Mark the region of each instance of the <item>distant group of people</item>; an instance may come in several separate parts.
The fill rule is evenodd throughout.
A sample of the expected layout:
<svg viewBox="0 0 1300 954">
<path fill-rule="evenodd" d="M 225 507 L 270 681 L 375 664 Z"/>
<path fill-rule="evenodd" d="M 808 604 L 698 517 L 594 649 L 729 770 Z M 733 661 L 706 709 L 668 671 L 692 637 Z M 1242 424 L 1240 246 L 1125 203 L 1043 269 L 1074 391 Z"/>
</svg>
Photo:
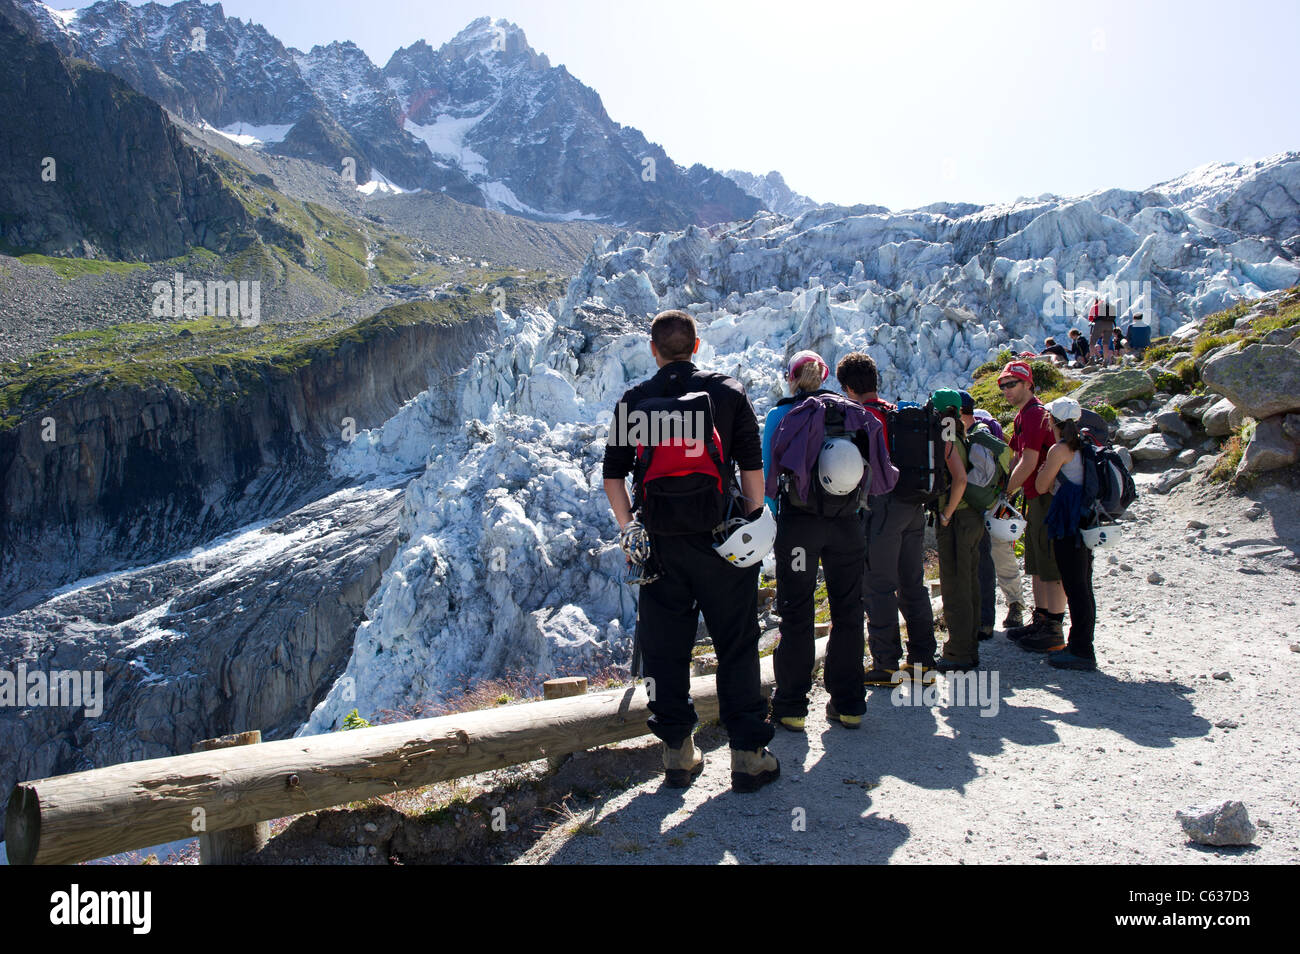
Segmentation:
<svg viewBox="0 0 1300 954">
<path fill-rule="evenodd" d="M 1068 348 L 1053 337 L 1047 337 L 1041 353 L 1057 364 L 1082 367 L 1091 363 L 1106 366 L 1126 355 L 1140 356 L 1150 344 L 1151 330 L 1143 314 L 1135 312 L 1129 325 L 1123 329 L 1117 327 L 1114 307 L 1103 299 L 1096 299 L 1088 311 L 1088 319 L 1091 325 L 1091 335 L 1086 339 L 1078 329 L 1072 328 L 1068 331 L 1069 343 Z"/>
<path fill-rule="evenodd" d="M 777 727 L 803 732 L 812 685 L 818 567 L 824 575 L 831 625 L 824 670 L 830 722 L 857 729 L 866 710 L 866 689 L 977 668 L 980 642 L 994 636 L 996 588 L 1007 602 L 1006 636 L 1062 669 L 1095 669 L 1091 550 L 1080 535 L 1088 518 L 1081 504 L 1080 417 L 1078 402 L 1063 397 L 1045 406 L 1035 397 L 1032 369 L 1024 361 L 1010 361 L 999 375 L 999 388 L 1017 413 L 1009 442 L 997 422 L 963 390 L 940 389 L 924 405 L 887 403 L 880 396 L 880 371 L 867 353 L 845 354 L 834 369 L 839 391 L 825 387 L 832 369 L 818 353 L 802 350 L 787 363 L 788 394 L 768 414 L 762 430 L 742 385 L 730 376 L 701 371 L 690 361 L 699 344 L 692 316 L 672 309 L 653 319 L 650 346 L 659 372 L 625 392 L 616 408 L 602 473 L 633 583 L 639 583 L 637 639 L 650 695 L 650 729 L 663 741 L 666 784 L 685 787 L 702 770 L 703 756 L 692 744 L 696 715 L 689 693 L 690 662 L 701 612 L 716 650 L 720 719 L 730 736 L 732 785 L 737 791 L 754 791 L 779 777 L 779 762 L 767 747 Z M 757 599 L 760 565 L 769 552 L 774 555 L 780 639 L 774 653 L 776 685 L 768 711 L 759 680 Z M 924 536 L 928 513 L 936 525 L 940 584 L 947 638 L 940 650 L 924 575 Z M 1034 613 L 1027 622 L 1015 541 L 1023 533 Z M 634 439 L 638 415 L 656 415 L 683 428 L 650 428 Z M 1025 500 L 1023 515 L 1009 503 L 1020 492 Z M 1063 628 L 1067 605 L 1072 619 L 1068 639 Z"/>
</svg>

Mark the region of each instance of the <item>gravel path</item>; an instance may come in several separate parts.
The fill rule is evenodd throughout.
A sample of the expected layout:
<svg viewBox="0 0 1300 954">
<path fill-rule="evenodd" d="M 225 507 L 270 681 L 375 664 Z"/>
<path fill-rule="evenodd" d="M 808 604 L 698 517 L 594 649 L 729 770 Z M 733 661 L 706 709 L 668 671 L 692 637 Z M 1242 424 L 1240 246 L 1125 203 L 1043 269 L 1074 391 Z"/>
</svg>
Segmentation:
<svg viewBox="0 0 1300 954">
<path fill-rule="evenodd" d="M 703 775 L 685 792 L 663 788 L 658 776 L 612 796 L 600 806 L 595 835 L 574 834 L 572 825 L 556 825 L 518 863 L 1057 863 L 1300 863 L 1300 769 L 1294 677 L 1300 673 L 1300 635 L 1300 504 L 1294 491 L 1276 487 L 1260 492 L 1263 515 L 1250 519 L 1251 499 L 1217 495 L 1200 483 L 1178 487 L 1167 498 L 1144 492 L 1123 541 L 1096 563 L 1099 673 L 1060 672 L 999 636 L 981 646 L 982 661 L 999 682 L 997 709 L 895 705 L 888 690 L 872 690 L 861 731 L 826 724 L 824 690 L 815 690 L 805 736 L 781 731 L 771 746 L 782 762 L 782 779 L 755 795 L 731 794 L 727 750 L 719 729 L 700 730 L 708 761 Z M 1189 846 L 1173 813 L 1182 806 L 1240 798 L 1260 828 L 1254 848 L 1211 849 Z M 1157 475 L 1138 475 L 1140 493 Z M 1189 531 L 1193 518 L 1209 527 Z M 630 743 L 653 751 L 654 742 Z M 1165 581 L 1147 582 L 1155 570 Z"/>
</svg>

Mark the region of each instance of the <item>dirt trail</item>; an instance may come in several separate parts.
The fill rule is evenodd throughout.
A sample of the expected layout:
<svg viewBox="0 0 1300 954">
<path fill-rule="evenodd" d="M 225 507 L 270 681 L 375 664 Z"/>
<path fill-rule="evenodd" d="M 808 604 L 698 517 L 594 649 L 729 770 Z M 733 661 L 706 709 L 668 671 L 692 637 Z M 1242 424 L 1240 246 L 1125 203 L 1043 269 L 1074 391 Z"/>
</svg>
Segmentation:
<svg viewBox="0 0 1300 954">
<path fill-rule="evenodd" d="M 824 690 L 814 691 L 806 735 L 781 731 L 771 746 L 782 762 L 782 779 L 755 795 L 731 794 L 727 750 L 719 729 L 701 730 L 708 761 L 704 775 L 685 793 L 663 787 L 658 775 L 606 799 L 590 836 L 558 824 L 516 863 L 1018 863 L 1300 863 L 1300 761 L 1295 681 L 1300 672 L 1300 578 L 1300 498 L 1282 487 L 1264 489 L 1255 499 L 1215 495 L 1202 483 L 1181 485 L 1165 498 L 1149 491 L 1153 474 L 1137 476 L 1141 494 L 1122 543 L 1101 555 L 1096 566 L 1099 673 L 1060 672 L 998 635 L 980 649 L 985 669 L 998 676 L 997 708 L 896 705 L 889 690 L 872 690 L 861 731 L 827 725 Z M 1260 830 L 1252 849 L 1205 849 L 1189 846 L 1173 814 L 1179 808 L 1226 798 L 1242 799 Z M 1265 512 L 1252 520 L 1246 513 L 1256 499 Z M 1193 518 L 1209 525 L 1204 531 L 1186 529 Z M 1154 570 L 1165 582 L 1147 582 Z"/>
</svg>

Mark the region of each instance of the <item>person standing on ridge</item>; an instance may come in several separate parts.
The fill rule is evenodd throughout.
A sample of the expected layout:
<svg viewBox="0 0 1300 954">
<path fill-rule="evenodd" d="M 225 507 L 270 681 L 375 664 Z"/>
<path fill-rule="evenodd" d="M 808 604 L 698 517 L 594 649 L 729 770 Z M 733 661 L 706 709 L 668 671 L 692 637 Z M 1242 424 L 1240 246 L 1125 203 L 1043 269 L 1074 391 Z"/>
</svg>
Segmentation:
<svg viewBox="0 0 1300 954">
<path fill-rule="evenodd" d="M 872 668 L 863 675 L 866 686 L 894 688 L 903 650 L 899 622 L 900 608 L 907 628 L 907 671 L 920 667 L 922 679 L 933 669 L 936 645 L 933 614 L 924 578 L 924 536 L 926 520 L 925 505 L 902 502 L 893 491 L 869 496 L 865 585 L 868 637 Z M 897 408 L 878 397 L 879 377 L 875 361 L 865 353 L 852 353 L 840 360 L 835 373 L 846 396 L 862 405 L 882 423 L 887 447 L 890 441 L 889 416 Z"/>
<path fill-rule="evenodd" d="M 691 654 L 701 612 L 718 656 L 717 686 L 721 721 L 730 738 L 732 790 L 752 792 L 779 777 L 779 762 L 765 747 L 774 734 L 761 688 L 758 652 L 757 587 L 761 561 L 773 544 L 776 525 L 764 508 L 761 445 L 756 416 L 742 385 L 732 377 L 698 370 L 691 360 L 699 345 L 694 319 L 686 312 L 671 309 L 654 317 L 649 344 L 659 373 L 626 391 L 616 408 L 603 463 L 604 488 L 620 530 L 620 545 L 633 563 L 644 564 L 652 554 L 659 575 L 640 587 L 637 629 L 650 701 L 649 729 L 664 743 L 663 762 L 668 786 L 684 787 L 703 770 L 703 756 L 694 747 L 692 734 L 698 719 L 689 694 Z M 740 472 L 740 495 L 732 490 L 736 466 Z M 633 475 L 635 507 L 625 482 Z M 675 422 L 688 433 L 680 434 L 667 425 Z"/>
<path fill-rule="evenodd" d="M 1015 455 L 1007 489 L 1009 497 L 1024 488 L 1026 527 L 1024 541 L 1025 571 L 1031 577 L 1035 608 L 1032 621 L 1026 625 L 1006 629 L 1006 636 L 1029 650 L 1045 652 L 1064 647 L 1063 624 L 1066 601 L 1059 570 L 1054 559 L 1045 524 L 1053 495 L 1037 491 L 1035 480 L 1050 448 L 1056 440 L 1047 410 L 1035 396 L 1032 369 L 1024 361 L 1012 361 L 1005 366 L 998 381 L 1004 399 L 1018 410 L 1013 426 L 1014 434 L 1010 446 Z"/>
</svg>

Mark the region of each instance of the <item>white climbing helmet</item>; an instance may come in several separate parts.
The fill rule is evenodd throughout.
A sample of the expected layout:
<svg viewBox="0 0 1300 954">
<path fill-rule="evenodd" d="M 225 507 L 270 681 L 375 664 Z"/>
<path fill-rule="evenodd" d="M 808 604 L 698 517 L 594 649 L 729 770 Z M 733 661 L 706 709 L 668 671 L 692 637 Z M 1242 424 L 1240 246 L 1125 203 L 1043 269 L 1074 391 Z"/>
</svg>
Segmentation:
<svg viewBox="0 0 1300 954">
<path fill-rule="evenodd" d="M 824 442 L 818 458 L 818 471 L 823 491 L 834 496 L 843 496 L 855 492 L 861 483 L 864 473 L 864 465 L 860 451 L 850 439 L 842 437 L 834 437 Z"/>
<path fill-rule="evenodd" d="M 1099 524 L 1092 527 L 1084 529 L 1081 532 L 1085 545 L 1091 549 L 1103 548 L 1115 546 L 1122 537 L 1122 530 L 1117 524 Z"/>
<path fill-rule="evenodd" d="M 730 563 L 739 567 L 748 567 L 758 565 L 774 547 L 776 533 L 776 522 L 767 506 L 763 506 L 759 517 L 751 522 L 739 517 L 733 517 L 715 531 L 714 550 Z"/>
<path fill-rule="evenodd" d="M 1001 542 L 1014 542 L 1022 536 L 1027 524 L 1026 519 L 1007 502 L 1003 499 L 985 515 L 985 527 L 993 540 Z"/>
</svg>

